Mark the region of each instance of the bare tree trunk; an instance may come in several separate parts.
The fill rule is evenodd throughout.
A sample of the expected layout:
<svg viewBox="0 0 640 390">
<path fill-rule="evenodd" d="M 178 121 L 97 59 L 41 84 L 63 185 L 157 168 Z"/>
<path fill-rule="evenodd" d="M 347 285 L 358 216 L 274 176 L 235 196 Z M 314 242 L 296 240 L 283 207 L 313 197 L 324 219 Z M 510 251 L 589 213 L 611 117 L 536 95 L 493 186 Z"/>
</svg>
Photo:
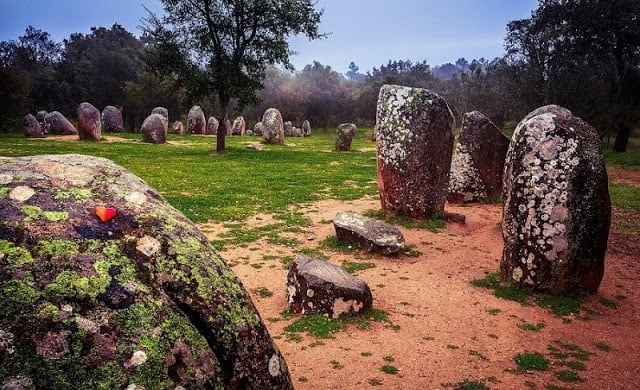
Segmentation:
<svg viewBox="0 0 640 390">
<path fill-rule="evenodd" d="M 229 122 L 228 118 L 229 102 L 230 98 L 220 97 L 220 102 L 221 112 L 218 131 L 216 141 L 216 151 L 220 153 L 225 152 L 225 138 L 228 131 L 227 127 L 227 123 Z"/>
<path fill-rule="evenodd" d="M 629 126 L 623 124 L 619 129 L 617 133 L 615 138 L 615 142 L 613 147 L 613 151 L 618 152 L 625 152 L 626 150 L 630 135 L 631 130 Z"/>
</svg>

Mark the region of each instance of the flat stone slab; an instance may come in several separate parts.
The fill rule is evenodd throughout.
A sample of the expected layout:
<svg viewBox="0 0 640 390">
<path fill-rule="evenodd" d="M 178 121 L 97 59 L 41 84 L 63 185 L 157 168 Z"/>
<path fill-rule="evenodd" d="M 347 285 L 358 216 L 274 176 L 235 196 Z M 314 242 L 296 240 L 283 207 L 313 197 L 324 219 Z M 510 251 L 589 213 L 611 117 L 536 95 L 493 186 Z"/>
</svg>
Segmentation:
<svg viewBox="0 0 640 390">
<path fill-rule="evenodd" d="M 326 315 L 330 318 L 336 318 L 343 314 L 363 313 L 370 309 L 372 304 L 372 295 L 369 287 L 364 281 L 351 275 L 340 267 L 321 259 L 316 259 L 303 255 L 297 255 L 289 271 L 287 278 L 288 301 L 291 309 L 294 313 Z"/>
<path fill-rule="evenodd" d="M 343 241 L 352 242 L 356 244 L 368 252 L 374 252 L 387 255 L 398 253 L 404 245 L 404 237 L 398 228 L 394 226 L 381 221 L 366 217 L 352 211 L 338 213 L 333 221 L 338 239 Z"/>
</svg>

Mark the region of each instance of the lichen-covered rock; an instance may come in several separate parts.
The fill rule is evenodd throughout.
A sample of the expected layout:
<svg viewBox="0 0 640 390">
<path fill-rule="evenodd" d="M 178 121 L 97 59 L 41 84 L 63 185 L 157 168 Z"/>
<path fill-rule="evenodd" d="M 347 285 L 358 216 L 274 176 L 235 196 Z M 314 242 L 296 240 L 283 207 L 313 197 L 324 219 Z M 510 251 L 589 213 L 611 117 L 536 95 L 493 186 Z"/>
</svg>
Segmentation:
<svg viewBox="0 0 640 390">
<path fill-rule="evenodd" d="M 289 271 L 287 278 L 288 301 L 291 309 L 294 313 L 326 315 L 330 318 L 336 318 L 343 314 L 353 314 L 364 313 L 372 307 L 372 295 L 369 287 L 364 281 L 353 276 L 338 266 L 321 259 L 316 259 L 303 255 L 297 255 Z"/>
<path fill-rule="evenodd" d="M 183 123 L 180 121 L 175 121 L 172 126 L 172 130 L 173 134 L 177 134 L 180 135 L 184 134 L 185 131 Z"/>
<path fill-rule="evenodd" d="M 36 117 L 31 114 L 29 114 L 24 117 L 23 122 L 23 126 L 25 137 L 30 138 L 43 138 L 45 135 Z"/>
<path fill-rule="evenodd" d="M 486 201 L 490 199 L 498 199 L 502 192 L 502 178 L 505 159 L 510 140 L 484 115 L 476 110 L 463 115 L 461 131 L 451 164 L 447 201 L 454 203 Z"/>
<path fill-rule="evenodd" d="M 310 121 L 308 120 L 304 120 L 301 127 L 302 131 L 304 137 L 307 137 L 311 135 L 311 130 L 312 132 Z"/>
<path fill-rule="evenodd" d="M 381 221 L 366 217 L 352 211 L 337 213 L 333 221 L 337 237 L 340 240 L 354 243 L 369 252 L 375 252 L 388 255 L 398 253 L 402 248 L 404 244 L 404 237 L 398 228 L 394 226 Z"/>
<path fill-rule="evenodd" d="M 164 107 L 158 106 L 159 107 L 154 107 L 151 112 L 151 114 L 159 114 L 163 116 L 168 122 L 169 118 L 169 114 L 168 109 Z"/>
<path fill-rule="evenodd" d="M 60 135 L 78 135 L 78 132 L 71 122 L 63 115 L 59 111 L 55 111 L 48 113 L 45 117 L 45 121 L 47 125 L 48 129 L 51 134 Z"/>
<path fill-rule="evenodd" d="M 502 276 L 510 282 L 537 290 L 557 294 L 566 294 L 597 291 L 603 276 L 604 264 L 610 221 L 610 202 L 607 177 L 598 134 L 591 126 L 562 107 L 546 106 L 533 111 L 518 124 L 511 141 L 505 162 L 503 199 L 504 203 L 503 222 L 504 249 L 501 265 Z"/>
<path fill-rule="evenodd" d="M 101 116 L 102 122 L 102 126 L 105 132 L 122 132 L 124 128 L 123 127 L 123 119 L 121 111 L 115 106 L 107 105 L 103 110 Z"/>
<path fill-rule="evenodd" d="M 428 217 L 444 211 L 453 145 L 455 119 L 445 100 L 431 90 L 392 85 L 384 85 L 380 91 L 377 104 L 376 127 L 378 184 L 382 208 L 387 212 L 419 218 Z"/>
<path fill-rule="evenodd" d="M 272 144 L 284 144 L 284 126 L 282 117 L 280 112 L 275 108 L 268 108 L 263 115 L 261 123 L 262 123 L 262 131 L 265 142 Z"/>
<path fill-rule="evenodd" d="M 190 134 L 206 134 L 206 120 L 205 115 L 201 107 L 195 104 L 188 113 L 187 121 L 188 119 L 187 129 Z"/>
<path fill-rule="evenodd" d="M 211 116 L 208 120 L 207 123 L 206 130 L 205 134 L 210 135 L 217 135 L 218 130 L 219 126 L 219 122 L 215 117 Z"/>
<path fill-rule="evenodd" d="M 253 132 L 255 136 L 263 136 L 263 132 L 264 128 L 263 124 L 260 120 L 260 122 L 257 122 L 254 126 Z"/>
<path fill-rule="evenodd" d="M 106 159 L 79 155 L 58 155 L 0 159 L 1 188 L 10 194 L 22 186 L 21 197 L 7 196 L 0 199 L 0 383 L 30 383 L 37 389 L 212 388 L 241 389 L 292 388 L 286 364 L 275 346 L 242 284 L 193 223 L 172 207 L 154 190 L 130 172 Z M 95 214 L 96 207 L 105 205 L 116 208 L 117 216 L 103 223 Z"/>
<path fill-rule="evenodd" d="M 351 144 L 357 133 L 357 128 L 355 124 L 349 123 L 344 123 L 337 126 L 336 134 L 335 151 L 351 151 Z"/>
<path fill-rule="evenodd" d="M 162 144 L 166 143 L 168 130 L 168 122 L 166 118 L 160 114 L 155 113 L 148 116 L 143 122 L 141 129 L 142 137 L 143 141 L 156 144 Z"/>
<path fill-rule="evenodd" d="M 232 135 L 237 135 L 244 136 L 245 134 L 245 130 L 246 126 L 244 118 L 242 116 L 238 116 L 234 121 L 232 125 Z"/>
<path fill-rule="evenodd" d="M 293 131 L 293 125 L 291 121 L 286 121 L 284 122 L 283 123 L 284 133 L 285 137 L 290 137 L 294 136 Z"/>
<path fill-rule="evenodd" d="M 101 115 L 99 110 L 91 104 L 87 102 L 83 102 L 77 107 L 78 129 L 79 139 L 84 140 L 99 141 L 101 138 Z"/>
</svg>

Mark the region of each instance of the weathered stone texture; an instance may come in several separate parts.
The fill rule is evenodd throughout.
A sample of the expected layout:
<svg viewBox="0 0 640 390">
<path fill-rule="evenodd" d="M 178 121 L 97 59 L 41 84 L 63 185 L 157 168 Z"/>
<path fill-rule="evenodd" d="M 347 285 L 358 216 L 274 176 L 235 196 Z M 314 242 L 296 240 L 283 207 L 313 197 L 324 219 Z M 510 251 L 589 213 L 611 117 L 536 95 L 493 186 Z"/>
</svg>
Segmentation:
<svg viewBox="0 0 640 390">
<path fill-rule="evenodd" d="M 29 114 L 24 117 L 23 122 L 23 127 L 25 136 L 29 138 L 43 138 L 45 135 L 36 117 L 31 114 Z"/>
<path fill-rule="evenodd" d="M 140 388 L 151 389 L 202 388 L 249 389 L 292 388 L 286 363 L 274 345 L 249 296 L 236 276 L 193 223 L 172 207 L 154 190 L 130 172 L 106 159 L 79 155 L 47 155 L 21 158 L 0 158 L 0 189 L 11 194 L 21 187 L 32 189 L 19 197 L 0 197 L 0 312 L 0 384 L 23 382 L 39 389 L 111 389 Z M 117 209 L 117 215 L 105 224 L 93 212 L 98 205 L 108 205 Z"/>
<path fill-rule="evenodd" d="M 383 85 L 378 96 L 376 126 L 378 183 L 382 209 L 388 212 L 419 218 L 424 218 L 443 211 L 446 198 L 453 144 L 455 121 L 447 102 L 431 90 L 391 85 Z"/>
<path fill-rule="evenodd" d="M 245 134 L 245 130 L 246 126 L 245 122 L 244 117 L 240 116 L 233 121 L 232 128 L 232 135 L 237 135 L 244 136 Z"/>
<path fill-rule="evenodd" d="M 169 118 L 169 113 L 167 108 L 158 106 L 159 107 L 154 107 L 151 112 L 151 114 L 159 114 L 163 116 L 168 122 Z"/>
<path fill-rule="evenodd" d="M 117 107 L 108 105 L 104 108 L 101 115 L 102 123 L 102 127 L 105 132 L 123 132 L 123 119 L 121 111 Z"/>
<path fill-rule="evenodd" d="M 352 314 L 363 313 L 370 309 L 372 304 L 372 295 L 369 287 L 364 281 L 351 275 L 338 266 L 321 259 L 314 259 L 304 255 L 297 255 L 289 271 L 287 278 L 288 300 L 290 307 L 294 313 L 326 315 L 330 318 L 336 318 L 343 314 Z"/>
<path fill-rule="evenodd" d="M 156 144 L 161 144 L 166 143 L 168 130 L 168 122 L 166 118 L 160 114 L 155 113 L 148 116 L 143 122 L 141 129 L 142 137 L 143 141 Z"/>
<path fill-rule="evenodd" d="M 219 126 L 219 121 L 213 116 L 208 119 L 207 123 L 206 132 L 207 135 L 217 135 L 218 130 Z"/>
<path fill-rule="evenodd" d="M 86 140 L 99 141 L 101 138 L 101 115 L 99 110 L 91 104 L 87 102 L 83 102 L 77 107 L 78 128 L 78 132 L 80 140 Z"/>
<path fill-rule="evenodd" d="M 495 126 L 491 120 L 478 111 L 474 111 L 464 114 L 462 121 L 461 132 L 454 153 L 451 166 L 447 200 L 454 203 L 486 201 L 490 199 L 498 199 L 502 192 L 502 178 L 505 159 L 510 140 Z"/>
<path fill-rule="evenodd" d="M 41 110 L 36 113 L 36 118 L 40 125 L 41 129 L 45 134 L 49 133 L 49 127 L 46 122 L 45 117 L 46 119 L 47 112 L 43 110 Z"/>
<path fill-rule="evenodd" d="M 176 134 L 181 135 L 185 133 L 185 129 L 183 123 L 180 121 L 175 121 L 172 126 L 172 130 L 173 134 Z"/>
<path fill-rule="evenodd" d="M 308 120 L 304 120 L 301 127 L 302 131 L 304 137 L 307 137 L 311 135 L 311 130 L 312 132 L 310 121 Z"/>
<path fill-rule="evenodd" d="M 338 126 L 336 132 L 336 136 L 335 151 L 351 151 L 351 144 L 357 133 L 357 128 L 355 124 L 349 123 L 343 123 Z"/>
<path fill-rule="evenodd" d="M 604 262 L 610 222 L 610 202 L 608 190 L 608 182 L 598 135 L 594 128 L 562 107 L 546 106 L 533 111 L 518 124 L 511 141 L 505 162 L 503 199 L 504 203 L 503 222 L 504 249 L 501 264 L 502 277 L 511 282 L 537 290 L 557 294 L 568 294 L 584 291 L 592 293 L 598 290 L 604 271 Z"/>
<path fill-rule="evenodd" d="M 265 111 L 262 120 L 262 125 L 263 137 L 266 142 L 272 144 L 284 144 L 284 126 L 282 117 L 280 112 L 275 108 L 270 108 Z"/>
<path fill-rule="evenodd" d="M 51 134 L 60 135 L 78 135 L 77 129 L 72 125 L 64 115 L 57 111 L 49 112 L 45 117 L 45 121 Z"/>
<path fill-rule="evenodd" d="M 189 110 L 188 115 L 188 120 L 187 129 L 190 134 L 206 134 L 206 120 L 205 115 L 203 111 L 200 106 L 196 105 Z"/>
<path fill-rule="evenodd" d="M 352 242 L 368 252 L 375 252 L 385 254 L 395 254 L 399 252 L 404 245 L 404 237 L 398 228 L 394 226 L 381 221 L 366 217 L 351 211 L 338 213 L 333 221 L 337 237 L 342 241 Z"/>
<path fill-rule="evenodd" d="M 262 122 L 260 121 L 255 124 L 253 131 L 255 136 L 263 136 L 264 126 Z"/>
</svg>

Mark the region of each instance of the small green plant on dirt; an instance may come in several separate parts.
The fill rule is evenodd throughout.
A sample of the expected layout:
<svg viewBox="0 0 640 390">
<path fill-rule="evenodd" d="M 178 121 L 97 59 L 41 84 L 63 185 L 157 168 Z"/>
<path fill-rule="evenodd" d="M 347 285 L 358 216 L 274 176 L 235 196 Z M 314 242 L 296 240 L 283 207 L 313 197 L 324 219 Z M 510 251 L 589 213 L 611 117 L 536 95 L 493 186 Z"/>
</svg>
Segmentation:
<svg viewBox="0 0 640 390">
<path fill-rule="evenodd" d="M 390 355 L 385 355 L 383 358 L 383 359 L 385 362 L 389 362 L 390 363 L 395 361 L 394 357 Z"/>
<path fill-rule="evenodd" d="M 530 323 L 525 321 L 517 325 L 520 329 L 526 330 L 529 331 L 538 332 L 543 329 L 545 328 L 546 324 L 543 322 L 539 322 L 536 324 Z"/>
<path fill-rule="evenodd" d="M 484 278 L 480 279 L 476 279 L 471 282 L 474 286 L 479 287 L 495 288 L 495 287 L 499 286 L 501 279 L 501 274 L 496 272 L 492 272 L 487 274 Z"/>
<path fill-rule="evenodd" d="M 369 329 L 371 321 L 380 322 L 388 322 L 388 313 L 382 310 L 376 309 L 371 309 L 359 315 L 342 315 L 334 320 L 318 314 L 303 316 L 284 328 L 285 332 L 292 333 L 305 332 L 310 335 L 320 338 L 333 338 L 333 334 L 347 329 L 349 325 L 354 325 L 359 329 Z"/>
<path fill-rule="evenodd" d="M 375 209 L 364 210 L 363 215 L 376 219 L 382 220 L 390 224 L 402 226 L 406 228 L 416 229 L 425 229 L 435 233 L 446 227 L 446 220 L 440 216 L 434 216 L 427 219 L 416 219 L 402 215 L 386 215 L 383 210 Z"/>
<path fill-rule="evenodd" d="M 459 346 L 453 344 L 449 344 L 445 347 L 447 347 L 447 349 L 453 349 L 451 350 L 459 349 Z"/>
<path fill-rule="evenodd" d="M 267 288 L 262 286 L 253 289 L 252 292 L 259 296 L 263 298 L 267 298 L 273 296 L 273 292 L 272 292 Z"/>
<path fill-rule="evenodd" d="M 283 269 L 289 269 L 294 260 L 295 259 L 291 256 L 282 256 L 280 260 Z"/>
<path fill-rule="evenodd" d="M 488 314 L 495 316 L 501 313 L 501 309 L 497 308 L 491 308 L 486 310 Z"/>
<path fill-rule="evenodd" d="M 351 274 L 355 274 L 359 271 L 377 267 L 374 263 L 370 262 L 360 262 L 344 261 L 342 264 L 342 268 L 346 271 Z"/>
<path fill-rule="evenodd" d="M 566 361 L 561 364 L 573 370 L 578 371 L 585 371 L 586 369 L 586 364 L 581 361 Z"/>
<path fill-rule="evenodd" d="M 382 365 L 384 366 L 380 367 L 380 371 L 381 371 L 387 374 L 394 375 L 398 373 L 399 372 L 398 368 L 392 365 Z"/>
<path fill-rule="evenodd" d="M 574 371 L 570 370 L 560 370 L 555 373 L 555 377 L 559 380 L 563 382 L 572 383 L 580 382 L 584 382 L 585 380 L 584 378 L 580 377 L 578 373 Z"/>
<path fill-rule="evenodd" d="M 475 350 L 469 350 L 469 355 L 478 357 L 479 358 L 484 361 L 489 361 L 489 359 L 480 352 Z"/>
<path fill-rule="evenodd" d="M 331 364 L 333 369 L 338 369 L 338 370 L 343 368 L 344 366 L 339 362 L 335 360 L 333 360 L 329 362 Z"/>
<path fill-rule="evenodd" d="M 375 378 L 371 378 L 367 380 L 367 383 L 372 386 L 379 386 L 383 385 L 383 382 L 380 380 Z"/>
<path fill-rule="evenodd" d="M 348 254 L 355 253 L 358 249 L 357 245 L 347 242 L 339 240 L 337 236 L 331 235 L 324 240 L 320 242 L 319 246 L 322 248 L 337 252 Z"/>
<path fill-rule="evenodd" d="M 423 253 L 417 249 L 416 250 L 415 245 L 408 245 L 404 247 L 402 251 L 404 255 L 411 257 L 416 257 L 414 258 L 420 257 Z"/>
<path fill-rule="evenodd" d="M 535 352 L 532 352 L 515 355 L 514 359 L 520 372 L 531 371 L 545 371 L 549 370 L 550 361 L 545 358 L 542 354 Z"/>
<path fill-rule="evenodd" d="M 594 342 L 593 344 L 597 349 L 602 351 L 607 352 L 611 351 L 611 347 L 609 344 L 602 342 Z"/>
<path fill-rule="evenodd" d="M 549 310 L 556 316 L 566 316 L 572 314 L 579 314 L 582 304 L 582 299 L 583 298 L 557 295 L 545 295 L 537 296 L 537 303 L 539 306 Z"/>
<path fill-rule="evenodd" d="M 570 390 L 570 389 L 565 387 L 553 385 L 552 384 L 548 384 L 545 386 L 545 390 Z"/>
<path fill-rule="evenodd" d="M 298 380 L 300 383 L 304 383 L 308 382 L 308 379 L 306 377 L 302 376 L 298 378 Z"/>
<path fill-rule="evenodd" d="M 454 385 L 454 390 L 486 390 L 488 389 L 485 384 L 479 381 L 478 381 L 466 379 L 460 382 L 459 382 Z"/>
<path fill-rule="evenodd" d="M 510 284 L 503 286 L 497 286 L 494 291 L 494 295 L 499 298 L 509 300 L 515 301 L 521 303 L 525 303 L 529 296 L 529 292 L 515 285 Z"/>
<path fill-rule="evenodd" d="M 372 356 L 372 353 L 370 352 L 361 352 L 360 355 L 364 357 L 367 357 Z"/>
</svg>

